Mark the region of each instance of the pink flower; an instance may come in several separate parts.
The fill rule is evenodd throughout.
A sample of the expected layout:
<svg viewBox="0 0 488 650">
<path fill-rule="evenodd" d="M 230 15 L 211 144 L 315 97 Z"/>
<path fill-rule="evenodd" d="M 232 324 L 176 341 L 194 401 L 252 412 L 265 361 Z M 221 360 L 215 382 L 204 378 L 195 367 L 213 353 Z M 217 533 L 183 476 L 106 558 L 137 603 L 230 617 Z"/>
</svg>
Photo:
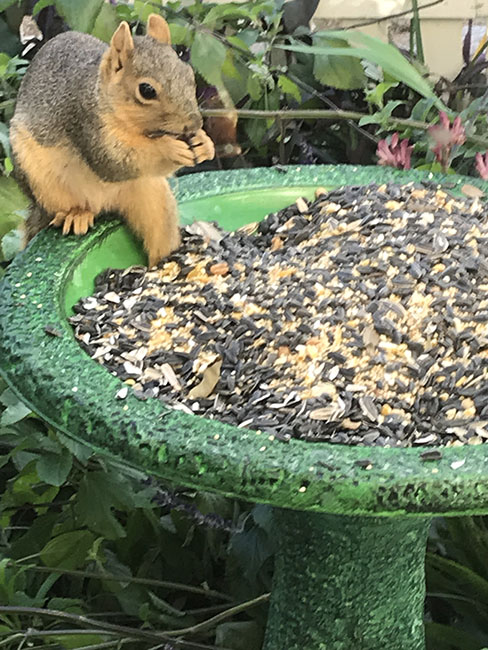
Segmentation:
<svg viewBox="0 0 488 650">
<path fill-rule="evenodd" d="M 476 164 L 476 168 L 480 176 L 484 181 L 488 180 L 488 151 L 484 155 L 478 152 L 475 157 Z"/>
<path fill-rule="evenodd" d="M 386 139 L 379 140 L 377 150 L 378 164 L 390 166 L 402 169 L 410 169 L 411 159 L 411 153 L 413 149 L 413 145 L 410 145 L 408 139 L 399 140 L 399 136 L 397 132 L 392 135 L 390 144 L 389 145 Z"/>
<path fill-rule="evenodd" d="M 465 130 L 462 124 L 460 116 L 455 117 L 452 125 L 445 111 L 439 111 L 439 124 L 430 127 L 429 132 L 434 143 L 432 150 L 435 155 L 437 160 L 445 172 L 449 168 L 451 152 L 453 147 L 464 144 L 466 140 Z"/>
</svg>

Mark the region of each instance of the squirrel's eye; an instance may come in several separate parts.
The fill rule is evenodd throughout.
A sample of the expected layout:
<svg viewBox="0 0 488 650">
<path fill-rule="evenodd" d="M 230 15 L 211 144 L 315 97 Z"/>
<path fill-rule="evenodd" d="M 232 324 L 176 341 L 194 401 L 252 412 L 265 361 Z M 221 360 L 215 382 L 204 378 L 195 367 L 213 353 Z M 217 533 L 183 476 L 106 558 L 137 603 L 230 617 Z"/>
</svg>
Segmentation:
<svg viewBox="0 0 488 650">
<path fill-rule="evenodd" d="M 146 83 L 141 83 L 138 88 L 140 94 L 142 98 L 146 100 L 150 100 L 155 99 L 157 95 L 156 91 L 153 86 L 148 83 L 144 82 Z"/>
</svg>

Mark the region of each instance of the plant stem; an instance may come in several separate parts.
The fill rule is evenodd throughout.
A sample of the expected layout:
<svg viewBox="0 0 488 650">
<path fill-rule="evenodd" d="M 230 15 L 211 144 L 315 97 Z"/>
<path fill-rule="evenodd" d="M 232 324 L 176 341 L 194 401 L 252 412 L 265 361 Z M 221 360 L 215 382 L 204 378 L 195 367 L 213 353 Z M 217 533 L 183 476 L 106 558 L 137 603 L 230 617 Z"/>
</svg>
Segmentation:
<svg viewBox="0 0 488 650">
<path fill-rule="evenodd" d="M 193 634 L 209 629 L 221 621 L 226 619 L 241 612 L 264 602 L 268 601 L 270 597 L 270 593 L 265 593 L 258 597 L 249 601 L 243 602 L 236 606 L 230 608 L 202 622 L 186 628 L 177 630 L 170 630 L 165 632 L 166 636 L 180 636 L 184 634 Z"/>
<path fill-rule="evenodd" d="M 202 650 L 231 650 L 227 648 L 205 645 L 182 639 L 174 640 L 172 637 L 190 633 L 194 630 L 201 631 L 203 626 L 207 627 L 220 617 L 226 617 L 268 599 L 270 594 L 265 594 L 260 597 L 242 604 L 225 612 L 226 616 L 220 615 L 186 630 L 173 630 L 168 633 L 161 633 L 97 621 L 90 618 L 61 611 L 34 607 L 10 606 L 0 606 L 0 614 L 6 614 L 42 616 L 64 620 L 79 624 L 85 628 L 91 627 L 90 633 L 111 634 L 120 634 L 125 639 L 133 641 L 151 641 L 160 644 L 164 642 L 173 644 L 176 648 Z M 30 630 L 14 635 L 8 640 L 23 638 L 25 641 L 26 636 L 36 636 L 36 630 Z M 44 631 L 39 632 L 39 636 L 54 636 L 58 633 L 54 630 L 48 632 Z M 70 632 L 84 634 L 84 630 Z"/>
<path fill-rule="evenodd" d="M 127 643 L 134 643 L 134 639 L 117 639 L 119 640 L 86 646 L 83 646 L 83 650 L 103 650 L 111 648 L 116 648 Z"/>
<path fill-rule="evenodd" d="M 422 39 L 420 21 L 419 11 L 418 0 L 412 0 L 412 7 L 413 15 L 411 23 L 411 28 L 414 34 L 414 40 L 416 48 L 415 54 L 418 60 L 423 64 L 425 63 L 424 53 Z M 414 55 L 414 52 L 410 53 Z"/>
<path fill-rule="evenodd" d="M 305 110 L 280 110 L 270 111 L 246 109 L 236 109 L 237 118 L 250 119 L 264 119 L 277 118 L 282 120 L 305 119 L 348 120 L 359 120 L 367 115 L 363 113 L 352 111 L 319 109 Z M 433 124 L 407 118 L 397 118 L 393 116 L 384 120 L 392 126 L 404 126 L 427 131 Z M 228 113 L 228 109 L 202 109 L 201 112 L 204 117 L 213 117 L 224 116 Z M 477 136 L 467 135 L 466 140 L 472 143 L 488 149 L 488 140 Z"/>
<path fill-rule="evenodd" d="M 103 574 L 96 572 L 77 570 L 62 569 L 35 565 L 24 567 L 34 571 L 45 573 L 57 573 L 74 576 L 97 579 L 115 582 L 138 584 L 188 592 L 206 596 L 212 598 L 217 598 L 231 603 L 232 597 L 220 592 L 213 590 L 208 590 L 203 588 L 170 581 L 162 581 L 154 579 L 133 577 L 122 577 L 109 574 Z M 18 566 L 18 561 L 9 561 L 8 566 Z"/>
<path fill-rule="evenodd" d="M 97 621 L 81 615 L 77 615 L 57 610 L 46 609 L 34 607 L 10 606 L 0 606 L 0 613 L 21 615 L 22 614 L 45 617 L 56 618 L 76 623 L 84 627 L 91 627 L 103 633 L 117 633 L 126 637 L 150 641 L 158 641 L 169 640 L 166 635 L 130 627 L 102 622 Z"/>
<path fill-rule="evenodd" d="M 21 633 L 15 633 L 10 636 L 4 640 L 0 642 L 0 647 L 4 647 L 9 646 L 12 641 L 19 640 L 25 636 Z"/>
</svg>

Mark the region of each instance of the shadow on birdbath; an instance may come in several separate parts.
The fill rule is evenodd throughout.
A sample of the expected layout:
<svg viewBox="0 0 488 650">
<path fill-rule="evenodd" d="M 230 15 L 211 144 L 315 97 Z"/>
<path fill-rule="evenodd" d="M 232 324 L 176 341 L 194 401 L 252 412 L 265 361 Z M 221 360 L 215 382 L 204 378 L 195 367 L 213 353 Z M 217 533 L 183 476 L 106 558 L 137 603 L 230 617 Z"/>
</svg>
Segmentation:
<svg viewBox="0 0 488 650">
<path fill-rule="evenodd" d="M 144 262 L 140 249 L 118 220 L 107 220 L 82 238 L 63 237 L 53 230 L 42 232 L 11 266 L 0 288 L 0 372 L 11 387 L 32 409 L 65 434 L 83 442 L 99 453 L 108 453 L 144 471 L 187 486 L 274 505 L 278 550 L 264 650 L 421 650 L 424 646 L 423 619 L 425 546 L 430 518 L 435 515 L 481 514 L 488 512 L 488 445 L 443 448 L 431 461 L 421 456 L 422 449 L 405 448 L 355 447 L 291 440 L 286 444 L 263 434 L 165 408 L 158 400 L 140 401 L 130 394 L 122 405 L 115 398 L 121 382 L 80 350 L 67 319 L 73 304 L 92 292 L 94 279 L 106 267 L 121 268 Z M 437 180 L 457 192 L 467 179 L 454 176 L 443 177 L 376 167 L 308 166 L 277 169 L 257 169 L 197 174 L 175 181 L 183 221 L 216 220 L 225 228 L 235 228 L 288 205 L 299 196 L 312 196 L 315 188 L 388 181 Z"/>
</svg>

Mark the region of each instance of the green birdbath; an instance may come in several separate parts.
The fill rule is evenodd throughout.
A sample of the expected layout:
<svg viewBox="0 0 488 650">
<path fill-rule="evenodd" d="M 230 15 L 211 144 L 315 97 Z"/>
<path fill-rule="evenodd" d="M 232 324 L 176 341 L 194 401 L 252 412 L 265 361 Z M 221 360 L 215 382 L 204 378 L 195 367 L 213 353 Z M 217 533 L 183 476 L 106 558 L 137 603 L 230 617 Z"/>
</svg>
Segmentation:
<svg viewBox="0 0 488 650">
<path fill-rule="evenodd" d="M 108 453 L 144 471 L 193 488 L 274 505 L 278 550 L 264 650 L 421 650 L 424 646 L 423 620 L 425 544 L 430 520 L 435 514 L 452 515 L 488 513 L 488 445 L 443 448 L 439 459 L 426 460 L 419 449 L 342 446 L 291 440 L 288 444 L 259 433 L 165 408 L 158 400 L 140 401 L 130 394 L 123 403 L 115 399 L 121 382 L 83 352 L 76 341 L 67 319 L 75 301 L 92 293 L 94 278 L 107 267 L 121 268 L 145 262 L 140 248 L 119 220 L 105 220 L 83 237 L 63 237 L 55 229 L 42 232 L 10 267 L 0 289 L 0 369 L 7 383 L 31 408 L 59 430 L 102 453 Z M 196 174 L 174 181 L 183 221 L 212 220 L 232 229 L 284 207 L 300 196 L 313 196 L 314 188 L 388 181 L 437 180 L 457 192 L 467 180 L 456 176 L 443 177 L 376 167 L 308 166 L 279 169 L 258 169 Z"/>
</svg>

